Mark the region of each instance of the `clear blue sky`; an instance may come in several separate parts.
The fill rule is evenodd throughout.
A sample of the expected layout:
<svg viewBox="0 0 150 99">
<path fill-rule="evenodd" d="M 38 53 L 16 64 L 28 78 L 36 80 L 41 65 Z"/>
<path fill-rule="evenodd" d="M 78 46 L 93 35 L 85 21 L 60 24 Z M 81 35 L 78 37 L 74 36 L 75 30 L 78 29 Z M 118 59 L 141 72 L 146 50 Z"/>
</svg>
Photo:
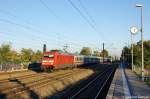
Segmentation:
<svg viewBox="0 0 150 99">
<path fill-rule="evenodd" d="M 58 48 L 62 48 L 67 43 L 69 47 L 68 50 L 72 52 L 80 51 L 83 46 L 87 46 L 92 48 L 92 50 L 97 49 L 102 50 L 102 43 L 104 42 L 107 49 L 114 55 L 119 55 L 122 47 L 126 45 L 125 43 L 130 44 L 130 34 L 129 29 L 133 24 L 140 28 L 140 9 L 135 7 L 136 2 L 144 5 L 144 39 L 150 40 L 150 1 L 148 0 L 79 0 L 71 0 L 76 7 L 80 10 L 89 21 L 92 21 L 91 23 L 94 27 L 94 30 L 87 22 L 67 0 L 0 0 L 0 44 L 5 43 L 11 42 L 13 48 L 18 50 L 22 48 L 27 48 L 38 49 L 42 50 L 43 44 L 47 44 L 48 49 Z M 134 42 L 140 41 L 140 32 L 134 38 Z M 87 14 L 86 10 L 91 17 L 90 19 Z M 94 21 L 94 23 L 91 19 L 92 18 Z"/>
</svg>

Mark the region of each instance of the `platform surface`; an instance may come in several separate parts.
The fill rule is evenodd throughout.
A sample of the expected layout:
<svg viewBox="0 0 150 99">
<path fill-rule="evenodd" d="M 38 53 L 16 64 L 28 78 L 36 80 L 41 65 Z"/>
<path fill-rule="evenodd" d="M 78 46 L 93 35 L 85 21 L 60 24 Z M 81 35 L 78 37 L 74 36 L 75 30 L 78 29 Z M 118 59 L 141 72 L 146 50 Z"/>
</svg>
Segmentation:
<svg viewBox="0 0 150 99">
<path fill-rule="evenodd" d="M 125 65 L 122 63 L 120 63 L 120 64 L 116 71 L 112 82 L 106 98 L 109 99 L 150 99 L 150 86 L 148 86 L 145 82 L 141 81 L 141 79 L 134 73 L 129 69 L 125 68 Z"/>
</svg>

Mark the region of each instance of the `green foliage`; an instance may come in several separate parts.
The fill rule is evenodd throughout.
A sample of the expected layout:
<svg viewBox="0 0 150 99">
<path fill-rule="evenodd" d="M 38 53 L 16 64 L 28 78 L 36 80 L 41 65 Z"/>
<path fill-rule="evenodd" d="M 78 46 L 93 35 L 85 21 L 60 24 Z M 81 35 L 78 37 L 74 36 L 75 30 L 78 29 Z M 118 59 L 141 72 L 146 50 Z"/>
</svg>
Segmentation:
<svg viewBox="0 0 150 99">
<path fill-rule="evenodd" d="M 29 48 L 29 49 L 22 48 L 21 53 L 21 58 L 23 62 L 31 62 L 32 58 L 31 60 L 33 54 L 35 53 L 32 51 L 33 50 Z"/>
<path fill-rule="evenodd" d="M 102 51 L 100 56 L 103 57 L 103 53 L 104 53 L 104 57 L 107 57 L 109 55 L 108 51 L 104 49 L 104 51 Z"/>
<path fill-rule="evenodd" d="M 30 61 L 34 62 L 41 61 L 43 55 L 41 51 L 37 50 L 36 53 L 33 54 L 31 59 L 33 59 Z"/>
<path fill-rule="evenodd" d="M 21 52 L 17 52 L 17 51 L 11 49 L 11 45 L 9 44 L 2 44 L 0 47 L 0 64 L 11 63 L 17 64 L 21 64 L 26 67 L 27 67 L 29 63 L 34 62 L 41 61 L 43 55 L 41 51 L 38 50 L 35 52 L 31 49 L 22 48 Z"/>
<path fill-rule="evenodd" d="M 97 49 L 95 52 L 94 50 L 93 56 L 101 56 L 101 54 Z"/>
<path fill-rule="evenodd" d="M 133 63 L 137 66 L 141 66 L 141 41 L 140 41 L 138 42 L 136 43 L 138 44 L 134 44 L 133 47 L 133 52 L 134 58 Z M 144 65 L 147 69 L 148 68 L 150 67 L 150 39 L 149 41 L 145 41 L 143 42 L 144 48 Z M 130 63 L 131 63 L 131 47 L 124 47 L 123 49 L 125 62 L 126 61 Z M 122 55 L 123 57 L 123 52 Z"/>
<path fill-rule="evenodd" d="M 52 52 L 56 52 L 63 53 L 63 51 L 59 49 L 53 49 L 49 51 Z"/>
<path fill-rule="evenodd" d="M 147 68 L 150 68 L 150 41 L 146 41 L 145 43 L 144 41 L 144 61 L 145 59 L 144 63 Z"/>
<path fill-rule="evenodd" d="M 10 57 L 10 61 L 16 64 L 22 63 L 21 62 L 21 58 L 20 53 L 16 52 L 18 51 L 12 50 L 9 52 L 11 53 Z"/>
<path fill-rule="evenodd" d="M 11 51 L 11 45 L 9 44 L 2 44 L 0 47 L 0 63 L 2 64 L 10 61 Z"/>
<path fill-rule="evenodd" d="M 88 47 L 83 47 L 80 53 L 82 55 L 91 55 L 92 53 L 90 48 Z"/>
<path fill-rule="evenodd" d="M 123 48 L 122 54 L 122 58 L 124 54 L 124 60 L 130 63 L 131 63 L 131 48 L 130 48 L 126 46 Z"/>
</svg>

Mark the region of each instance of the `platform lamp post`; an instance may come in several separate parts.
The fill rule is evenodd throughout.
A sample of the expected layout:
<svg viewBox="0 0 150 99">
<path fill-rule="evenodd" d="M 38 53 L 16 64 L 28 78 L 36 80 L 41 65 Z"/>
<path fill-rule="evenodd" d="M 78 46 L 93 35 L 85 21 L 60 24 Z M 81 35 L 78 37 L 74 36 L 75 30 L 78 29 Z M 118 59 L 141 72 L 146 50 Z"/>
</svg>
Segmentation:
<svg viewBox="0 0 150 99">
<path fill-rule="evenodd" d="M 132 61 L 132 73 L 134 70 L 133 57 L 133 35 L 137 34 L 138 30 L 139 29 L 135 26 L 133 26 L 130 28 L 131 36 L 131 53 L 132 59 L 131 57 Z"/>
<path fill-rule="evenodd" d="M 137 4 L 136 3 L 136 7 L 140 8 L 141 12 L 141 30 L 140 28 L 141 34 L 141 41 L 142 45 L 141 43 L 142 51 L 142 61 L 141 59 L 142 63 L 142 79 L 144 82 L 144 56 L 143 43 L 143 5 Z"/>
</svg>

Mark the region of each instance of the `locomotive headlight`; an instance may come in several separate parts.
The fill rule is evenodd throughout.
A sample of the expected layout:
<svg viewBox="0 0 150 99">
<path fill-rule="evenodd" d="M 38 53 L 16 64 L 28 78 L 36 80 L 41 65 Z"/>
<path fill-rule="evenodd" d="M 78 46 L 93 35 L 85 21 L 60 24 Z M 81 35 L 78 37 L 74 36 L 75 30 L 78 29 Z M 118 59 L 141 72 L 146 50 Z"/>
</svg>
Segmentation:
<svg viewBox="0 0 150 99">
<path fill-rule="evenodd" d="M 45 60 L 41 61 L 44 62 L 48 62 Z"/>
<path fill-rule="evenodd" d="M 49 60 L 49 62 L 54 62 L 54 60 Z"/>
</svg>

